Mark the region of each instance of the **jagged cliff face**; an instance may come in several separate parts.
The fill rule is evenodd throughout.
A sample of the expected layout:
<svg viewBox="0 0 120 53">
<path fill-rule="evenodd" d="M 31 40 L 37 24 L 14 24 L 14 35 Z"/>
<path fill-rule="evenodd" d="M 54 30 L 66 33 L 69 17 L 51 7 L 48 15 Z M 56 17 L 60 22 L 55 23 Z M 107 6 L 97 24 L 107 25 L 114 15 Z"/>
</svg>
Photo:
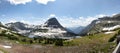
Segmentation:
<svg viewBox="0 0 120 53">
<path fill-rule="evenodd" d="M 46 23 L 46 27 L 58 28 L 62 28 L 60 29 L 64 28 L 57 20 L 56 18 L 50 18 L 49 20 L 44 23 L 45 25 Z"/>
<path fill-rule="evenodd" d="M 110 31 L 114 30 L 118 28 L 120 28 L 120 14 L 116 14 L 118 15 L 115 15 L 111 17 L 106 17 L 108 16 L 101 18 L 100 18 L 96 20 L 95 19 L 92 23 L 91 21 L 91 25 L 90 23 L 86 28 L 81 31 L 83 32 L 80 32 L 80 35 L 92 34 L 106 31 Z"/>
</svg>

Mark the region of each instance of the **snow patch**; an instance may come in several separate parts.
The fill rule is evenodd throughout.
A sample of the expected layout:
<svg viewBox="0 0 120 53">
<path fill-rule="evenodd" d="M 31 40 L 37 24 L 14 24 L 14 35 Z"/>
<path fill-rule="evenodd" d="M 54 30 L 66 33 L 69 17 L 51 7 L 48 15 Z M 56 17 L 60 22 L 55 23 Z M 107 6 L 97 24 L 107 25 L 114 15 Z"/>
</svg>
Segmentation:
<svg viewBox="0 0 120 53">
<path fill-rule="evenodd" d="M 103 28 L 103 31 L 109 31 L 113 30 L 117 28 L 120 28 L 120 25 L 115 25 L 117 26 L 109 27 Z"/>
<path fill-rule="evenodd" d="M 35 25 L 25 25 L 26 28 L 35 28 Z"/>
<path fill-rule="evenodd" d="M 97 21 L 96 24 L 100 23 L 102 21 Z"/>
<path fill-rule="evenodd" d="M 19 30 L 18 34 L 19 33 L 20 34 L 24 34 L 30 32 L 30 30 Z"/>
<path fill-rule="evenodd" d="M 115 32 L 106 32 L 103 34 L 110 34 Z"/>
<path fill-rule="evenodd" d="M 66 33 L 66 31 L 62 30 L 58 28 L 59 29 L 53 29 L 48 31 L 48 32 L 55 33 Z"/>
<path fill-rule="evenodd" d="M 108 21 L 108 23 L 112 23 L 112 21 Z"/>
<path fill-rule="evenodd" d="M 0 29 L 4 30 L 8 30 L 6 28 L 0 27 Z"/>
<path fill-rule="evenodd" d="M 46 32 L 35 32 L 31 33 L 28 37 L 32 38 L 35 37 L 39 36 L 44 37 L 52 38 L 59 37 L 63 37 L 65 35 L 62 35 L 68 32 L 59 28 L 54 28 L 46 27 L 48 28 L 42 27 L 49 30 Z"/>
<path fill-rule="evenodd" d="M 3 47 L 8 49 L 13 47 L 9 46 L 3 46 Z"/>
<path fill-rule="evenodd" d="M 6 34 L 13 34 L 10 32 L 6 32 Z"/>
</svg>

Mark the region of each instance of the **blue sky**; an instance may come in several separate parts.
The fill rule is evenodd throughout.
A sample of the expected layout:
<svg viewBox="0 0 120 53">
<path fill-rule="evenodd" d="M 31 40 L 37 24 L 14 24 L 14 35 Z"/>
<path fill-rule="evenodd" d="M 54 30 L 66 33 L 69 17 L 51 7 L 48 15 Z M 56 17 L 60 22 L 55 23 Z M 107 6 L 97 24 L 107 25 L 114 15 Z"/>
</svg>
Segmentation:
<svg viewBox="0 0 120 53">
<path fill-rule="evenodd" d="M 110 16 L 117 13 L 120 13 L 120 0 L 0 0 L 0 21 L 4 23 L 13 22 L 19 21 L 31 24 L 39 24 L 43 23 L 52 16 L 56 16 L 60 23 L 65 27 L 80 26 L 84 26 L 88 25 L 91 21 L 98 18 L 98 17 L 102 17 L 107 15 Z"/>
</svg>

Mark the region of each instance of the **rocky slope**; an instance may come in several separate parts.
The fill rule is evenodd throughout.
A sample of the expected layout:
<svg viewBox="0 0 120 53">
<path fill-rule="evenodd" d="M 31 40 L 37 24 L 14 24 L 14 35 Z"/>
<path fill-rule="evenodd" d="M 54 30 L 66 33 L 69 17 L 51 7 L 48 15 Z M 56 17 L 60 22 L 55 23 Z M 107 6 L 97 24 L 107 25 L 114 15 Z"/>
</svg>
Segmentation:
<svg viewBox="0 0 120 53">
<path fill-rule="evenodd" d="M 19 22 L 14 22 L 16 23 L 11 23 L 5 24 L 7 28 L 8 28 L 13 31 L 18 32 L 20 34 L 25 34 L 30 32 L 34 27 L 33 25 L 23 24 L 25 23 Z"/>
<path fill-rule="evenodd" d="M 84 35 L 88 34 L 86 35 L 98 33 L 100 32 L 111 31 L 112 31 L 118 28 L 120 28 L 120 14 L 115 15 L 110 17 L 108 16 L 100 18 L 91 22 L 91 24 L 90 24 L 82 30 L 83 31 L 78 34 L 82 35 Z"/>
</svg>

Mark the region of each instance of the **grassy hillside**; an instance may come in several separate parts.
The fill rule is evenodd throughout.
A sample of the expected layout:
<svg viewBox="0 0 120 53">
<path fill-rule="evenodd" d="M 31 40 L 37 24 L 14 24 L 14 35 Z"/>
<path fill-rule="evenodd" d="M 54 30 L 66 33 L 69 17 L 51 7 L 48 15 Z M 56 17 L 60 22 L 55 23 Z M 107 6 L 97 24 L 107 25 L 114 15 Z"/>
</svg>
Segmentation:
<svg viewBox="0 0 120 53">
<path fill-rule="evenodd" d="M 114 42 L 114 41 L 116 37 L 116 35 L 119 31 L 120 33 L 120 31 L 117 30 L 112 32 L 115 32 L 110 34 L 105 34 L 104 32 L 96 34 L 91 34 L 93 35 L 86 36 L 79 38 L 70 40 L 54 39 L 40 38 L 41 37 L 37 38 L 29 38 L 16 33 L 12 32 L 8 30 L 4 30 L 0 29 L 0 44 L 4 44 L 5 42 L 14 44 L 18 44 L 15 46 L 19 46 L 24 48 L 24 47 L 26 48 L 29 46 L 36 45 L 36 44 L 41 45 L 46 47 L 42 47 L 47 50 L 46 51 L 46 52 L 50 50 L 53 51 L 50 53 L 57 51 L 62 50 L 60 51 L 65 50 L 61 53 L 67 52 L 71 52 L 69 51 L 73 52 L 75 51 L 77 53 L 77 52 L 80 53 L 78 52 L 83 53 L 112 53 L 114 49 L 116 46 L 116 42 Z M 28 51 L 32 51 L 32 49 L 34 49 L 34 47 L 32 48 L 31 46 L 31 50 L 30 50 Z M 6 51 L 1 49 L 3 48 L 0 48 L 0 51 Z M 22 46 L 25 44 L 27 45 L 27 47 L 26 46 Z M 61 46 L 62 47 L 55 47 L 57 46 Z M 38 48 L 39 49 L 43 50 L 42 49 L 42 48 Z M 22 52 L 22 48 L 21 51 L 19 52 Z M 50 48 L 48 49 L 47 47 L 48 47 Z M 15 51 L 14 48 L 13 51 Z M 7 33 L 10 32 L 12 33 Z M 21 45 L 22 43 L 23 45 Z M 44 45 L 48 45 L 46 46 Z M 54 46 L 55 44 L 56 46 Z M 111 40 L 113 41 L 110 41 Z"/>
<path fill-rule="evenodd" d="M 116 42 L 112 41 L 114 42 L 109 42 L 109 41 L 113 36 L 114 38 L 114 36 L 117 32 L 118 31 L 113 31 L 116 32 L 112 34 L 108 34 L 100 33 L 91 35 L 80 38 L 71 40 L 72 41 L 65 41 L 64 44 L 66 46 L 78 46 L 80 51 L 83 53 L 112 53 L 116 45 Z"/>
<path fill-rule="evenodd" d="M 0 48 L 0 53 L 9 53 L 4 50 Z"/>
</svg>

